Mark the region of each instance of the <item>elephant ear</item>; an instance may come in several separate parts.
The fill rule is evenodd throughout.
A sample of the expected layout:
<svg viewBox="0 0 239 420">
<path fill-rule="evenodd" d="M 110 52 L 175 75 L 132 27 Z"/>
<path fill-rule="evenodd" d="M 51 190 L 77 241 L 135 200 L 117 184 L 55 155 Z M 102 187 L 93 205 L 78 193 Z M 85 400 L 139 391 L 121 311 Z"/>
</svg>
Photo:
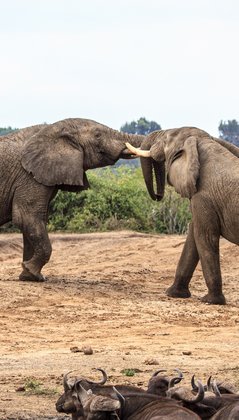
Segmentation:
<svg viewBox="0 0 239 420">
<path fill-rule="evenodd" d="M 63 130 L 55 131 L 57 130 L 46 127 L 28 140 L 24 147 L 21 162 L 22 166 L 27 172 L 32 174 L 36 181 L 47 186 L 61 185 L 78 186 L 83 188 L 89 186 L 84 172 L 83 165 L 84 155 L 82 147 L 77 143 L 73 135 Z"/>
<path fill-rule="evenodd" d="M 199 171 L 200 167 L 199 158 L 197 147 L 197 141 L 196 137 L 192 136 L 185 140 L 183 146 L 179 150 L 175 150 L 173 154 L 170 152 L 170 159 L 166 158 L 168 177 L 168 181 L 170 185 L 174 186 L 175 190 L 182 196 L 190 199 L 197 191 L 197 182 L 199 175 Z"/>
</svg>

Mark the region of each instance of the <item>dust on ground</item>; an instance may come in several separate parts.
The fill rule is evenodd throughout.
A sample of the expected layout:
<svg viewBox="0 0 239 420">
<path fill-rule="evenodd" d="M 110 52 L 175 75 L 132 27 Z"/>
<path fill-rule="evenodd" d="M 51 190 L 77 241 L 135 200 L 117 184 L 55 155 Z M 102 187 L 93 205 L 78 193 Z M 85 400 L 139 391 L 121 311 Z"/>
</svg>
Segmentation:
<svg viewBox="0 0 239 420">
<path fill-rule="evenodd" d="M 22 239 L 20 234 L 1 234 L 0 241 L 0 419 L 62 418 L 55 410 L 55 403 L 62 390 L 62 374 L 77 368 L 77 374 L 96 380 L 101 376 L 92 369 L 100 367 L 107 371 L 111 383 L 129 383 L 145 387 L 151 374 L 159 368 L 173 372 L 173 368 L 180 368 L 184 374 L 186 383 L 190 381 L 192 374 L 206 382 L 208 376 L 228 379 L 239 385 L 238 331 L 239 319 L 239 293 L 238 288 L 239 266 L 239 248 L 225 240 L 221 240 L 220 252 L 225 294 L 228 306 L 212 306 L 201 303 L 199 299 L 207 292 L 200 265 L 196 270 L 191 285 L 192 298 L 186 299 L 172 299 L 165 296 L 165 290 L 172 283 L 176 267 L 186 236 L 151 235 L 125 231 L 119 232 L 84 234 L 50 234 L 53 247 L 52 258 L 42 271 L 47 279 L 45 283 L 21 282 L 17 279 L 21 269 Z M 28 392 L 20 391 L 30 380 L 40 384 L 39 392 Z M 92 346 L 93 355 L 86 355 L 82 352 L 72 353 L 71 347 Z M 134 376 L 129 377 L 122 373 L 123 369 L 138 369 Z"/>
</svg>

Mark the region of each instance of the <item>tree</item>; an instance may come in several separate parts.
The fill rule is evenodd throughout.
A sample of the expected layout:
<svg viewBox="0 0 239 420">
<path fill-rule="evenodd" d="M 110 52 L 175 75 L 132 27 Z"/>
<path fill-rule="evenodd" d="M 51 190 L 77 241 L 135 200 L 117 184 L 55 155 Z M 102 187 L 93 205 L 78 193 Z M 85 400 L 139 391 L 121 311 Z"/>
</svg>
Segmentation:
<svg viewBox="0 0 239 420">
<path fill-rule="evenodd" d="M 239 146 L 239 126 L 238 122 L 234 119 L 235 120 L 221 121 L 219 126 L 218 128 L 219 130 L 219 137 L 236 145 L 237 146 Z"/>
<path fill-rule="evenodd" d="M 127 133 L 133 134 L 146 135 L 153 131 L 160 130 L 161 126 L 157 123 L 154 121 L 149 121 L 144 117 L 140 117 L 137 121 L 133 121 L 130 123 L 125 123 L 120 129 L 120 131 Z"/>
<path fill-rule="evenodd" d="M 122 127 L 121 125 L 120 131 L 131 134 L 148 135 L 150 132 L 154 131 L 159 130 L 162 128 L 161 127 L 157 122 L 153 121 L 149 121 L 144 117 L 140 117 L 137 121 L 133 121 L 129 123 L 126 122 Z M 135 167 L 139 166 L 139 160 L 137 159 L 130 160 L 126 161 L 126 160 L 121 159 L 114 165 L 117 166 L 126 165 L 135 166 Z"/>
<path fill-rule="evenodd" d="M 0 127 L 0 136 L 8 134 L 11 132 L 16 130 L 9 126 L 10 127 L 6 127 L 4 128 Z"/>
</svg>

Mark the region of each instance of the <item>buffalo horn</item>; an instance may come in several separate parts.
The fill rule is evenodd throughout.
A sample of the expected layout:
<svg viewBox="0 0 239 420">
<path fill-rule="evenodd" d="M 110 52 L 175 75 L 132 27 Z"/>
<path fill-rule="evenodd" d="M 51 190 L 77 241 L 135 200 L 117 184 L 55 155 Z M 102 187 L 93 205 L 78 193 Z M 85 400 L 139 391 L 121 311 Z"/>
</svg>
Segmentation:
<svg viewBox="0 0 239 420">
<path fill-rule="evenodd" d="M 203 400 L 204 396 L 204 387 L 202 383 L 198 379 L 198 391 L 196 395 L 190 394 L 188 392 L 184 392 L 183 388 L 182 387 L 182 392 L 179 392 L 177 394 L 183 402 L 188 403 L 197 403 Z M 181 395 L 179 394 L 181 393 Z"/>
<path fill-rule="evenodd" d="M 221 394 L 218 387 L 216 380 L 214 380 L 212 384 L 212 389 L 213 391 L 217 397 L 221 397 Z"/>
<path fill-rule="evenodd" d="M 124 407 L 125 403 L 125 399 L 123 395 L 116 389 L 117 388 L 113 386 L 113 389 L 117 396 L 119 400 L 122 407 Z"/>
<path fill-rule="evenodd" d="M 159 373 L 164 372 L 166 372 L 166 370 L 161 369 L 156 371 L 155 371 L 151 377 L 151 378 L 156 377 Z"/>
<path fill-rule="evenodd" d="M 103 369 L 99 368 L 94 369 L 97 370 L 101 372 L 103 376 L 101 380 L 99 382 L 95 382 L 90 380 L 87 380 L 88 383 L 96 385 L 103 385 L 107 382 L 108 378 L 107 374 L 106 373 Z"/>
<path fill-rule="evenodd" d="M 70 385 L 70 384 L 68 380 L 68 375 L 73 372 L 75 371 L 73 370 L 70 371 L 63 375 L 63 385 L 65 392 L 71 389 L 74 386 Z"/>
</svg>

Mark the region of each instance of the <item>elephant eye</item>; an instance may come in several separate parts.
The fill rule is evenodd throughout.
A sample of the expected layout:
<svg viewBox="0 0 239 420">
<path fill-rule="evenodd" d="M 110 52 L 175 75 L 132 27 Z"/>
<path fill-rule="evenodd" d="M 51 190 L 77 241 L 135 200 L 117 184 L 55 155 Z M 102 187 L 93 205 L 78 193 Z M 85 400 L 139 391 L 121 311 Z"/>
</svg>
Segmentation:
<svg viewBox="0 0 239 420">
<path fill-rule="evenodd" d="M 101 136 L 101 132 L 97 130 L 96 132 L 95 130 L 95 138 L 99 139 Z"/>
</svg>

